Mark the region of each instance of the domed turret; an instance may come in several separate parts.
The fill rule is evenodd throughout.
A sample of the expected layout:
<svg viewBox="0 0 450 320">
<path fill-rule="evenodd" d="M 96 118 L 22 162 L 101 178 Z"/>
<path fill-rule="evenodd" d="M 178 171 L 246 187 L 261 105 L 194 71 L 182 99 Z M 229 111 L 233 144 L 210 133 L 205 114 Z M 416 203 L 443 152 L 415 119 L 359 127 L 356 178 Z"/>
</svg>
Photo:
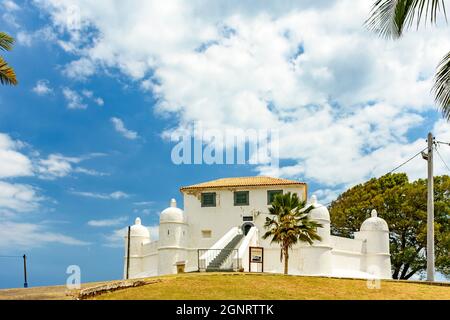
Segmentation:
<svg viewBox="0 0 450 320">
<path fill-rule="evenodd" d="M 135 219 L 135 224 L 130 227 L 130 238 L 128 238 L 128 232 L 126 232 L 125 237 L 124 276 L 125 280 L 128 273 L 131 278 L 135 275 L 139 274 L 143 272 L 142 253 L 143 255 L 142 249 L 145 244 L 150 242 L 150 234 L 149 229 L 142 225 L 140 217 Z"/>
<path fill-rule="evenodd" d="M 318 220 L 323 220 L 330 221 L 330 215 L 328 210 L 326 206 L 319 204 L 315 195 L 314 195 L 310 198 L 309 205 L 313 206 L 314 210 L 313 208 L 309 213 L 311 219 Z"/>
<path fill-rule="evenodd" d="M 311 206 L 314 208 L 308 214 L 309 218 L 321 224 L 323 227 L 317 228 L 317 232 L 322 239 L 321 241 L 316 241 L 316 244 L 320 243 L 321 245 L 325 245 L 329 246 L 331 241 L 330 236 L 331 236 L 330 225 L 330 215 L 327 207 L 319 203 L 318 203 L 316 195 L 312 195 L 308 203 L 305 207 L 305 209 Z"/>
<path fill-rule="evenodd" d="M 172 199 L 168 208 L 161 212 L 160 219 L 159 233 L 158 250 L 159 255 L 158 262 L 158 272 L 160 275 L 165 274 L 173 274 L 177 272 L 176 267 L 176 263 L 178 262 L 187 260 L 187 251 L 186 251 L 188 235 L 188 229 L 182 208 L 177 208 L 177 204 L 175 199 Z"/>
<path fill-rule="evenodd" d="M 150 234 L 148 228 L 144 227 L 141 222 L 141 218 L 137 217 L 133 226 L 131 226 L 130 235 L 133 237 L 141 237 L 150 238 Z"/>
<path fill-rule="evenodd" d="M 311 206 L 314 208 L 307 213 L 310 219 L 322 225 L 322 227 L 317 228 L 317 233 L 321 238 L 321 240 L 315 240 L 312 245 L 307 244 L 303 245 L 300 255 L 302 260 L 301 273 L 307 275 L 326 275 L 331 273 L 331 249 L 332 251 L 331 243 L 330 220 L 329 212 L 326 206 L 319 204 L 315 195 L 312 195 L 307 205 L 305 206 L 305 210 Z"/>
<path fill-rule="evenodd" d="M 167 223 L 174 222 L 183 223 L 184 221 L 184 217 L 183 212 L 184 211 L 179 208 L 177 208 L 177 204 L 175 199 L 172 199 L 170 203 L 170 207 L 166 208 L 165 210 L 161 212 L 160 219 L 160 223 Z"/>
<path fill-rule="evenodd" d="M 372 210 L 371 217 L 364 221 L 360 228 L 360 232 L 355 232 L 355 239 L 363 240 L 365 244 L 365 253 L 366 257 L 365 262 L 365 268 L 367 272 L 381 278 L 391 278 L 391 268 L 389 244 L 389 230 L 388 225 L 385 220 L 379 217 L 376 210 Z"/>
<path fill-rule="evenodd" d="M 364 221 L 361 227 L 360 231 L 387 231 L 388 233 L 389 229 L 388 226 L 385 220 L 379 217 L 376 210 L 372 210 L 371 217 Z"/>
</svg>

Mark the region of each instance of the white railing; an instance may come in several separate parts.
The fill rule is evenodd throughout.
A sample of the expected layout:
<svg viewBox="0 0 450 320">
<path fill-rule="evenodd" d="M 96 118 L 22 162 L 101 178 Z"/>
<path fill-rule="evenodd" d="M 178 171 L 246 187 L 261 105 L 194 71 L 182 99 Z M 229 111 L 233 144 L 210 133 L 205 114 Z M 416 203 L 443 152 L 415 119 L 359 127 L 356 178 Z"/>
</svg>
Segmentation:
<svg viewBox="0 0 450 320">
<path fill-rule="evenodd" d="M 198 249 L 198 255 L 201 256 L 206 255 L 206 258 L 202 260 L 199 259 L 199 266 L 198 271 L 205 271 L 211 266 L 209 261 L 214 261 L 207 256 L 217 255 L 223 252 L 225 252 L 227 255 L 224 260 L 221 264 L 213 267 L 214 270 L 227 270 L 239 271 L 239 265 L 237 265 L 238 259 L 234 258 L 238 255 L 238 249 Z M 208 263 L 208 265 L 205 264 Z"/>
<path fill-rule="evenodd" d="M 247 234 L 243 240 L 238 250 L 238 252 L 235 265 L 238 265 L 245 269 L 243 270 L 248 272 L 249 268 L 249 248 L 252 246 L 258 246 L 259 244 L 259 237 L 258 230 L 256 227 L 252 227 Z"/>
</svg>

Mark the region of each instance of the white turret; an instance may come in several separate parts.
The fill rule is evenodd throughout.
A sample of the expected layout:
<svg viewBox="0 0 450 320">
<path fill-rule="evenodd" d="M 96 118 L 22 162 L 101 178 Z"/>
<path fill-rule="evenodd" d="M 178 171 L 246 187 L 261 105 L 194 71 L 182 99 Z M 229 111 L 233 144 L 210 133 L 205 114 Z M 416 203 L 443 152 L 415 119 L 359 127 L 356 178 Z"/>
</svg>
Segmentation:
<svg viewBox="0 0 450 320">
<path fill-rule="evenodd" d="M 365 240 L 366 265 L 365 266 L 366 272 L 376 275 L 382 278 L 391 278 L 391 266 L 389 244 L 389 229 L 385 220 L 379 217 L 376 210 L 372 210 L 371 217 L 364 221 L 359 232 L 355 233 L 355 239 L 360 239 Z"/>
<path fill-rule="evenodd" d="M 126 278 L 127 274 L 127 264 L 129 260 L 129 262 L 128 273 L 132 279 L 132 275 L 137 275 L 143 272 L 142 256 L 143 256 L 142 252 L 143 246 L 151 241 L 149 231 L 146 227 L 141 224 L 141 220 L 138 216 L 135 221 L 134 225 L 130 227 L 129 254 L 129 259 L 128 258 L 128 228 L 126 231 L 125 237 L 124 278 Z"/>
<path fill-rule="evenodd" d="M 305 208 L 314 207 L 308 214 L 309 218 L 321 224 L 323 226 L 317 229 L 318 235 L 322 238 L 321 241 L 316 241 L 311 245 L 306 244 L 301 251 L 301 271 L 303 274 L 314 275 L 324 275 L 331 274 L 332 269 L 331 258 L 331 249 L 330 216 L 327 207 L 318 203 L 316 195 L 313 195 Z"/>
<path fill-rule="evenodd" d="M 311 206 L 314 208 L 309 213 L 309 218 L 321 224 L 323 228 L 317 228 L 317 232 L 322 239 L 322 240 L 317 242 L 318 243 L 320 242 L 321 245 L 330 245 L 330 239 L 331 235 L 330 228 L 330 215 L 328 210 L 326 206 L 319 204 L 315 195 L 314 194 L 311 198 L 309 203 L 307 207 Z"/>
<path fill-rule="evenodd" d="M 182 209 L 177 208 L 177 204 L 175 199 L 172 199 L 168 208 L 161 212 L 160 218 L 159 237 L 158 250 L 159 254 L 158 273 L 161 274 L 173 274 L 177 272 L 176 264 L 179 262 L 186 261 L 186 251 L 188 235 L 186 220 Z"/>
</svg>

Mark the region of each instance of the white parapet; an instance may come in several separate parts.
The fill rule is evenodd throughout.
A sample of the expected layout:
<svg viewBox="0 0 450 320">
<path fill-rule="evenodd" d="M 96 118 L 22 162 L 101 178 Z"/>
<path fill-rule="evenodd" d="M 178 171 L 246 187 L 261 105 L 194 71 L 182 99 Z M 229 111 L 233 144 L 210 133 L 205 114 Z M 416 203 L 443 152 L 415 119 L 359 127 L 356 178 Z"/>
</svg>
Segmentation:
<svg viewBox="0 0 450 320">
<path fill-rule="evenodd" d="M 235 257 L 235 265 L 244 268 L 244 271 L 248 272 L 249 270 L 249 248 L 253 246 L 258 246 L 259 242 L 259 233 L 257 228 L 256 227 L 252 227 L 246 235 L 238 249 L 237 253 L 237 257 Z"/>
</svg>

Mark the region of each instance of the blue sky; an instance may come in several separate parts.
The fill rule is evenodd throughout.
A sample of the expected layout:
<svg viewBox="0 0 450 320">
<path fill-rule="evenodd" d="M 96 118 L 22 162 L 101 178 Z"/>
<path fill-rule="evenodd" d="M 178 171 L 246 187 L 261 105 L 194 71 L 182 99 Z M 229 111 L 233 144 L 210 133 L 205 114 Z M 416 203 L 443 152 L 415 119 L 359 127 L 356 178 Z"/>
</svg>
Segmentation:
<svg viewBox="0 0 450 320">
<path fill-rule="evenodd" d="M 118 232 L 140 215 L 147 226 L 157 225 L 158 214 L 173 196 L 182 204 L 178 187 L 221 177 L 266 174 L 306 181 L 323 202 L 328 202 L 348 187 L 374 176 L 382 175 L 421 149 L 427 132 L 431 130 L 442 140 L 450 140 L 450 129 L 434 106 L 429 92 L 435 66 L 450 46 L 449 29 L 442 26 L 410 33 L 397 43 L 380 39 L 361 28 L 371 2 L 356 5 L 351 1 L 305 1 L 294 6 L 289 0 L 252 6 L 251 2 L 218 1 L 214 3 L 169 1 L 133 1 L 129 3 L 101 1 L 3 0 L 0 28 L 17 38 L 13 52 L 3 54 L 16 71 L 21 85 L 0 88 L 0 244 L 0 255 L 20 255 L 26 252 L 29 257 L 29 281 L 32 286 L 65 283 L 67 266 L 74 264 L 81 266 L 82 282 L 120 278 L 122 274 L 122 241 Z M 170 153 L 175 144 L 164 138 L 199 121 L 209 129 L 230 130 L 238 128 L 279 129 L 281 167 L 275 170 L 264 165 L 173 165 Z M 0 259 L 0 288 L 21 286 L 21 260 Z M 417 160 L 404 168 L 411 178 L 424 177 L 425 162 Z M 436 164 L 437 175 L 445 173 L 444 165 Z M 442 150 L 442 154 L 448 161 L 450 152 Z"/>
</svg>

